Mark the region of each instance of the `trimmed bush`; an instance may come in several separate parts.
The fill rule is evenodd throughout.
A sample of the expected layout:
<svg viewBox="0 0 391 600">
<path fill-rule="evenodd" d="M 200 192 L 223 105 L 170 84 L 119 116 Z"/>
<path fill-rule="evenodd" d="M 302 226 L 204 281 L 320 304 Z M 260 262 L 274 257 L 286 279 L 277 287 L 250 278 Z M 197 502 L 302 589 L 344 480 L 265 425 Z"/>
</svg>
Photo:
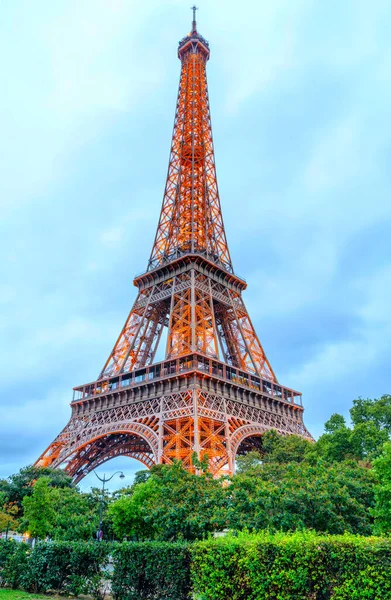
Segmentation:
<svg viewBox="0 0 391 600">
<path fill-rule="evenodd" d="M 91 594 L 95 598 L 101 598 L 100 587 L 101 581 L 104 576 L 104 570 L 108 561 L 108 557 L 111 546 L 105 543 L 67 542 L 52 542 L 48 543 L 39 543 L 31 553 L 28 570 L 23 581 L 23 589 L 37 593 L 53 591 L 60 593 L 64 593 L 76 595 L 82 594 Z"/>
<path fill-rule="evenodd" d="M 109 577 L 106 568 L 111 552 L 114 560 L 112 591 L 115 600 L 188 600 L 193 592 L 198 600 L 391 600 L 391 538 L 361 537 L 348 534 L 341 536 L 324 536 L 308 532 L 291 534 L 243 534 L 189 544 L 164 542 L 127 542 L 113 545 L 104 543 L 68 542 L 39 543 L 32 551 L 26 544 L 0 541 L 0 585 L 36 592 L 54 592 L 73 595 L 88 594 L 99 600 L 103 597 L 102 583 Z"/>
<path fill-rule="evenodd" d="M 191 596 L 190 573 L 190 555 L 188 543 L 152 542 L 125 542 L 116 546 L 113 553 L 114 569 L 112 584 L 112 595 L 117 600 L 186 600 Z"/>
<path fill-rule="evenodd" d="M 11 541 L 0 540 L 0 586 L 6 585 L 5 576 L 5 570 L 11 556 L 15 551 L 16 545 L 15 547 L 15 542 Z"/>
<path fill-rule="evenodd" d="M 111 546 L 105 543 L 67 542 L 60 542 L 38 543 L 33 550 L 24 544 L 13 542 L 3 542 L 0 546 L 0 576 L 2 585 L 22 589 L 36 593 L 47 592 L 52 592 L 76 595 L 82 594 L 89 594 L 98 600 L 102 598 L 102 583 L 107 575 L 105 571 Z"/>
<path fill-rule="evenodd" d="M 391 540 L 348 535 L 340 536 L 320 536 L 310 532 L 290 534 L 276 534 L 243 535 L 195 543 L 192 548 L 192 579 L 195 591 L 205 600 L 364 600 L 391 600 Z"/>
<path fill-rule="evenodd" d="M 28 561 L 30 550 L 26 544 L 20 544 L 12 540 L 0 540 L 0 587 L 6 586 L 15 589 L 22 587 L 22 581 L 25 573 L 28 568 Z"/>
</svg>

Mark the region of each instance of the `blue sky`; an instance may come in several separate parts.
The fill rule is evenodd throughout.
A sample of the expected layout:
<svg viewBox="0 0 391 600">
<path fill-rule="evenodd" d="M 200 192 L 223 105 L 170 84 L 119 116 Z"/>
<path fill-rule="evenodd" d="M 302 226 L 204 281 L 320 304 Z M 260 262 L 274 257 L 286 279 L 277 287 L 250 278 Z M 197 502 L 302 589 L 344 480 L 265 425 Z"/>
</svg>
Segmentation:
<svg viewBox="0 0 391 600">
<path fill-rule="evenodd" d="M 336 410 L 346 415 L 355 396 L 374 397 L 390 392 L 391 210 L 390 206 L 391 152 L 391 44 L 389 40 L 390 0 L 360 1 L 276 0 L 272 2 L 199 0 L 199 30 L 211 43 L 208 77 L 218 177 L 227 235 L 235 270 L 249 282 L 244 299 L 275 372 L 283 384 L 303 391 L 306 425 L 318 436 L 326 419 Z M 0 285 L 1 369 L 0 478 L 33 461 L 68 421 L 72 387 L 97 378 L 135 298 L 132 277 L 145 269 L 155 233 L 164 187 L 180 67 L 176 54 L 177 42 L 190 29 L 191 13 L 188 1 L 76 0 L 3 0 L 0 7 L 0 178 L 2 275 Z M 142 466 L 128 458 L 108 463 L 106 473 L 122 467 L 128 479 Z"/>
</svg>

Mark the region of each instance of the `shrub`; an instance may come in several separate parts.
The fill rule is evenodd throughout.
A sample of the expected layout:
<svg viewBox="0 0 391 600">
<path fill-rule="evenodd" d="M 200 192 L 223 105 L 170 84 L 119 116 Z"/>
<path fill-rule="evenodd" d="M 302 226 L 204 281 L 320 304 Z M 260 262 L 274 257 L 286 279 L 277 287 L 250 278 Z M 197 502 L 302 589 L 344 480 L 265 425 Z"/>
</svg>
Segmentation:
<svg viewBox="0 0 391 600">
<path fill-rule="evenodd" d="M 290 534 L 276 534 L 241 535 L 237 538 L 232 537 L 195 543 L 192 549 L 192 579 L 195 592 L 210 600 L 272 600 L 387 600 L 391 599 L 391 580 L 389 575 L 391 562 L 391 540 L 353 536 L 322 536 L 309 532 Z"/>
<path fill-rule="evenodd" d="M 0 540 L 0 585 L 4 585 L 3 577 L 4 569 L 8 561 L 10 556 L 14 553 L 15 549 L 15 542 L 11 541 Z"/>
<path fill-rule="evenodd" d="M 102 599 L 102 583 L 108 575 L 105 571 L 111 546 L 105 543 L 65 542 L 39 542 L 32 551 L 27 545 L 13 542 L 1 542 L 0 547 L 0 577 L 1 585 L 16 588 L 20 588 L 37 593 L 54 591 L 60 593 L 78 595 L 82 593 L 91 595 L 98 600 Z"/>
<path fill-rule="evenodd" d="M 189 544 L 164 542 L 127 542 L 116 545 L 80 542 L 39 543 L 32 551 L 24 544 L 0 541 L 0 585 L 24 589 L 35 592 L 58 592 L 62 594 L 89 594 L 98 600 L 102 599 L 102 583 L 107 577 L 106 567 L 109 553 L 113 552 L 114 566 L 112 589 L 114 600 L 189 600 L 193 591 L 200 600 L 391 600 L 391 538 L 360 537 L 349 534 L 341 536 L 324 536 L 308 531 L 292 534 L 243 534 Z"/>
<path fill-rule="evenodd" d="M 112 583 L 112 589 L 113 597 L 118 600 L 187 600 L 191 595 L 190 576 L 190 557 L 189 546 L 185 543 L 153 542 L 125 542 L 116 546 L 113 553 L 114 565 L 114 571 Z"/>
<path fill-rule="evenodd" d="M 11 540 L 0 540 L 0 586 L 7 586 L 16 589 L 22 585 L 22 580 L 27 568 L 30 550 L 26 544 L 20 544 Z"/>
<path fill-rule="evenodd" d="M 105 575 L 105 568 L 108 561 L 108 557 L 111 546 L 105 543 L 67 542 L 54 542 L 44 543 L 40 542 L 34 549 L 30 556 L 29 567 L 23 582 L 24 589 L 37 593 L 42 592 L 56 591 L 58 593 L 69 593 L 74 595 L 85 594 L 91 594 L 95 598 L 101 598 L 100 584 Z"/>
</svg>

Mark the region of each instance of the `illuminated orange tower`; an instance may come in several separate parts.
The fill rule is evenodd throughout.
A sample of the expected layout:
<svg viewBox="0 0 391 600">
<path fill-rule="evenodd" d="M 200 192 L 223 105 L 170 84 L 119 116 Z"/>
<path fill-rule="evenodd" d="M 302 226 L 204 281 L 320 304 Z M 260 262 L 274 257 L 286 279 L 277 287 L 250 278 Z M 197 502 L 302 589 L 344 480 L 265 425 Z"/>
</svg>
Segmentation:
<svg viewBox="0 0 391 600">
<path fill-rule="evenodd" d="M 179 42 L 178 55 L 181 62 L 181 72 L 168 172 L 160 218 L 147 271 L 134 280 L 138 295 L 119 337 L 97 380 L 75 388 L 70 421 L 36 463 L 40 465 L 62 466 L 78 481 L 91 470 L 115 456 L 124 455 L 138 459 L 147 466 L 181 460 L 186 468 L 193 469 L 194 452 L 200 459 L 208 455 L 211 472 L 217 473 L 224 469 L 232 474 L 236 454 L 260 447 L 262 434 L 272 428 L 283 434 L 295 434 L 312 439 L 304 425 L 301 394 L 283 386 L 278 382 L 254 329 L 242 298 L 247 283 L 234 273 L 226 238 L 221 209 L 216 174 L 206 73 L 206 64 L 210 56 L 209 43 L 197 32 L 194 6 L 192 31 Z M 164 327 L 168 329 L 164 362 L 153 362 Z"/>
</svg>

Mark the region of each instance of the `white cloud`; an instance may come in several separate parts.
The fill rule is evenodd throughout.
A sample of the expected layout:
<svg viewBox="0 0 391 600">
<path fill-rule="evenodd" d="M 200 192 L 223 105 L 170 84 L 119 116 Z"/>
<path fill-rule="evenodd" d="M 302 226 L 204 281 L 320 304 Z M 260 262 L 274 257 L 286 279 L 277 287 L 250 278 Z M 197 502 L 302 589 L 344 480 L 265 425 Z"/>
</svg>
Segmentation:
<svg viewBox="0 0 391 600">
<path fill-rule="evenodd" d="M 5 333 L 2 338 L 7 340 L 7 349 L 2 358 L 2 384 L 7 385 L 15 381 L 17 369 L 19 382 L 42 381 L 51 376 L 58 376 L 66 363 L 68 357 L 82 349 L 89 353 L 94 346 L 105 341 L 105 329 L 110 327 L 99 322 L 71 316 L 65 306 L 61 306 L 65 322 L 61 324 L 61 318 L 52 326 L 44 323 L 44 318 L 38 322 L 37 316 L 31 315 L 29 309 L 19 314 L 19 335 L 15 335 L 13 328 L 5 327 L 5 321 L 3 325 L 3 332 L 9 331 L 9 336 Z M 49 318 L 53 319 L 53 314 Z"/>
<path fill-rule="evenodd" d="M 218 58 L 222 61 L 222 68 L 229 74 L 226 107 L 227 113 L 237 113 L 242 103 L 256 93 L 259 93 L 278 79 L 284 73 L 297 68 L 299 61 L 298 51 L 299 33 L 298 25 L 311 4 L 308 0 L 297 0 L 294 4 L 288 0 L 280 0 L 272 3 L 249 3 L 240 10 L 235 10 L 234 20 L 231 12 L 226 10 L 226 3 L 220 2 L 215 6 L 216 18 L 221 25 L 214 35 L 223 49 Z"/>
<path fill-rule="evenodd" d="M 134 108 L 148 96 L 160 80 L 163 72 L 161 61 L 145 53 L 143 62 L 139 60 L 139 24 L 157 7 L 157 1 L 144 5 L 118 1 L 113 4 L 105 0 L 62 1 L 57 3 L 57 9 L 48 10 L 48 0 L 41 0 L 29 6 L 25 5 L 20 33 L 25 37 L 22 49 L 15 48 L 15 34 L 10 34 L 18 18 L 18 7 L 1 16 L 4 34 L 0 40 L 0 55 L 13 58 L 3 70 L 3 85 L 6 93 L 2 95 L 0 118 L 0 173 L 2 189 L 1 202 L 3 209 L 12 214 L 16 206 L 22 206 L 67 175 L 75 151 L 96 136 L 98 131 L 105 129 L 111 114 Z"/>
<path fill-rule="evenodd" d="M 361 148 L 358 140 L 359 133 L 357 119 L 351 115 L 331 129 L 320 135 L 320 140 L 317 146 L 316 146 L 304 173 L 304 182 L 310 193 L 314 193 L 326 190 L 331 193 L 342 184 L 356 176 L 360 167 L 360 158 L 359 153 Z"/>
<path fill-rule="evenodd" d="M 102 232 L 100 239 L 103 244 L 111 247 L 116 246 L 122 241 L 124 234 L 124 227 L 113 227 Z"/>
<path fill-rule="evenodd" d="M 391 334 L 391 314 L 389 310 L 389 296 L 391 292 L 391 264 L 366 278 L 360 278 L 352 285 L 362 297 L 363 303 L 357 307 L 357 315 L 360 319 L 360 324 L 355 332 L 354 339 L 343 339 L 322 345 L 318 352 L 309 358 L 294 376 L 295 380 L 301 382 L 302 387 L 309 386 L 313 388 L 339 381 L 344 378 L 353 378 L 363 372 L 368 372 L 368 377 L 389 353 Z"/>
<path fill-rule="evenodd" d="M 22 398 L 19 402 L 10 403 L 7 407 L 7 411 L 3 411 L 2 421 L 2 425 L 6 431 L 11 431 L 14 429 L 18 429 L 23 432 L 27 431 L 31 432 L 32 423 L 37 433 L 43 430 L 46 434 L 53 428 L 53 439 L 60 432 L 55 430 L 61 420 L 64 427 L 71 415 L 70 404 L 72 397 L 72 389 L 66 390 L 53 388 L 35 397 L 29 397 L 25 402 Z M 38 455 L 45 448 L 37 449 Z M 37 415 L 43 418 L 37 419 Z"/>
</svg>

